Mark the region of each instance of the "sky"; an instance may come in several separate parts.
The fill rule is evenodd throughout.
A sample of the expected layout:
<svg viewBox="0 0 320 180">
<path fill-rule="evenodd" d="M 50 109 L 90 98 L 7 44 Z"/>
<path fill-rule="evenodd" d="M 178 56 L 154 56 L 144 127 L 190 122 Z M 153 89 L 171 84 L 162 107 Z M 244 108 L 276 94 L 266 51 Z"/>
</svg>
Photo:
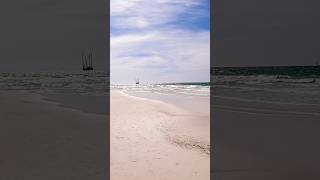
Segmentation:
<svg viewBox="0 0 320 180">
<path fill-rule="evenodd" d="M 320 20 L 320 13 L 319 9 L 320 5 L 320 1 L 312 0 L 305 1 L 299 0 L 267 0 L 263 1 L 249 0 L 225 0 L 220 1 L 215 1 L 213 13 L 214 13 L 214 31 L 213 56 L 211 65 L 220 66 L 284 66 L 307 65 L 315 65 L 315 61 L 320 61 Z"/>
<path fill-rule="evenodd" d="M 204 82 L 209 81 L 210 57 L 210 0 L 110 0 L 110 26 L 111 30 L 110 39 L 110 61 L 111 83 L 116 84 L 129 84 L 134 83 L 136 78 L 139 78 L 141 83 L 185 82 Z"/>
<path fill-rule="evenodd" d="M 0 4 L 0 10 L 1 14 L 0 19 L 1 26 L 0 31 L 0 72 L 28 72 L 57 71 L 79 71 L 82 69 L 81 60 L 81 51 L 91 49 L 93 49 L 94 57 L 93 55 L 94 65 L 97 70 L 108 70 L 108 50 L 107 45 L 109 40 L 108 23 L 108 2 L 99 0 L 26 0 L 2 0 Z"/>
<path fill-rule="evenodd" d="M 76 71 L 81 70 L 81 51 L 90 48 L 94 49 L 94 64 L 96 69 L 109 71 L 109 34 L 111 38 L 111 62 L 112 80 L 120 82 L 130 82 L 137 77 L 146 82 L 165 81 L 204 81 L 208 78 L 209 54 L 209 0 L 110 0 L 111 10 L 109 14 L 108 9 L 109 2 L 98 0 L 2 0 L 0 4 L 0 53 L 0 72 L 17 71 Z M 259 66 L 282 65 L 314 65 L 316 59 L 320 60 L 320 12 L 318 8 L 320 4 L 319 0 L 270 0 L 266 1 L 246 0 L 228 0 L 224 1 L 214 1 L 214 29 L 213 34 L 214 42 L 211 46 L 214 50 L 211 60 L 211 65 L 222 66 Z M 108 31 L 108 20 L 110 14 L 111 18 L 111 35 Z"/>
</svg>

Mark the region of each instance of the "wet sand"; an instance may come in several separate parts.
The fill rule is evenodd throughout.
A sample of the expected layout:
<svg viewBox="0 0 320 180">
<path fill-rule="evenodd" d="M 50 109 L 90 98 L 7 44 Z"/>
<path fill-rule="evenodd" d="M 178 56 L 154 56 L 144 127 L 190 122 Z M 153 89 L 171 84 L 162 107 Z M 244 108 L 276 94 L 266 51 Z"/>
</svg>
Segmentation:
<svg viewBox="0 0 320 180">
<path fill-rule="evenodd" d="M 320 133 L 320 116 L 311 115 L 283 113 L 277 112 L 273 113 L 269 111 L 265 112 L 250 112 L 213 108 L 213 117 L 214 121 L 213 128 L 215 150 L 214 155 L 214 179 L 221 180 L 271 180 L 279 180 L 288 179 L 292 180 L 309 179 L 320 179 L 319 165 L 320 159 L 320 145 L 319 141 Z"/>
<path fill-rule="evenodd" d="M 107 165 L 106 159 L 107 145 L 106 116 L 102 115 L 87 113 L 74 109 L 60 107 L 53 103 L 42 100 L 39 95 L 24 93 L 12 93 L 0 92 L 0 179 L 31 180 L 63 179 L 76 180 L 84 180 L 107 179 L 106 171 Z"/>
<path fill-rule="evenodd" d="M 42 99 L 57 103 L 58 106 L 63 107 L 75 109 L 88 113 L 91 113 L 105 115 L 108 113 L 109 105 L 108 98 L 109 97 L 100 95 L 100 96 L 87 95 L 67 94 L 43 94 L 44 98 Z"/>
<path fill-rule="evenodd" d="M 111 91 L 110 145 L 111 160 L 110 164 L 111 180 L 147 180 L 152 179 L 175 180 L 179 179 L 192 180 L 206 180 L 210 179 L 210 154 L 209 150 L 210 138 L 210 124 L 208 116 L 203 116 L 190 112 L 178 107 L 160 101 L 140 98 L 126 95 L 117 91 Z"/>
</svg>

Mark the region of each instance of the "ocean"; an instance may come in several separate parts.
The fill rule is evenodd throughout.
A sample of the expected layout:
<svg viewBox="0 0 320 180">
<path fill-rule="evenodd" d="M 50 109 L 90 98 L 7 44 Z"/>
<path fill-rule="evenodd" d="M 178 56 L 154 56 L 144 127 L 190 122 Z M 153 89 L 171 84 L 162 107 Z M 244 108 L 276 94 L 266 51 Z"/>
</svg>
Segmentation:
<svg viewBox="0 0 320 180">
<path fill-rule="evenodd" d="M 320 66 L 293 66 L 287 67 L 284 66 L 280 67 L 217 67 L 212 70 L 211 78 L 212 88 L 212 95 L 214 100 L 213 107 L 258 112 L 256 111 L 265 110 L 299 114 L 312 114 L 316 115 L 320 114 Z"/>
<path fill-rule="evenodd" d="M 109 75 L 105 72 L 87 72 L 69 73 L 63 72 L 47 73 L 49 72 L 37 73 L 30 72 L 28 73 L 0 73 L 0 91 L 12 91 L 29 92 L 43 94 L 71 94 L 94 95 L 98 96 L 103 95 L 108 95 L 109 83 Z"/>
<path fill-rule="evenodd" d="M 72 73 L 68 72 L 48 72 L 38 73 L 30 72 L 28 73 L 0 73 L 0 91 L 8 92 L 37 94 L 41 95 L 42 99 L 48 101 L 56 103 L 59 106 L 79 110 L 87 113 L 91 113 L 103 115 L 107 114 L 109 109 L 108 105 L 109 87 L 110 89 L 109 80 L 109 74 L 105 72 L 78 72 Z"/>
<path fill-rule="evenodd" d="M 210 95 L 210 90 L 209 92 L 210 87 L 210 83 L 194 82 L 196 83 L 171 83 L 153 84 L 149 84 L 129 85 L 111 85 L 111 89 L 115 89 L 120 90 L 127 93 L 144 93 L 165 94 L 171 94 L 184 95 L 205 97 Z"/>
<path fill-rule="evenodd" d="M 150 84 L 128 85 L 111 85 L 111 90 L 117 90 L 127 94 L 133 96 L 155 100 L 158 100 L 167 103 L 172 104 L 185 109 L 191 111 L 195 113 L 206 114 L 206 115 L 210 114 L 210 82 L 191 82 L 189 83 L 172 83 Z"/>
<path fill-rule="evenodd" d="M 285 67 L 281 67 L 216 67 L 212 69 L 211 80 L 212 89 L 210 90 L 210 83 L 206 82 L 184 83 L 141 84 L 139 85 L 117 85 L 113 84 L 109 85 L 109 74 L 105 72 L 95 72 L 85 73 L 81 72 L 73 73 L 60 72 L 52 73 L 0 73 L 0 91 L 9 91 L 37 93 L 46 96 L 67 96 L 77 98 L 90 96 L 99 97 L 104 97 L 109 95 L 109 88 L 119 90 L 130 95 L 160 100 L 171 103 L 179 104 L 183 106 L 185 100 L 192 102 L 201 101 L 205 103 L 210 102 L 210 92 L 212 97 L 211 106 L 216 108 L 220 108 L 254 112 L 262 111 L 283 112 L 301 114 L 312 114 L 316 115 L 320 114 L 320 66 L 297 66 Z M 54 98 L 57 99 L 68 99 L 66 98 Z M 88 97 L 83 100 L 87 101 Z"/>
</svg>

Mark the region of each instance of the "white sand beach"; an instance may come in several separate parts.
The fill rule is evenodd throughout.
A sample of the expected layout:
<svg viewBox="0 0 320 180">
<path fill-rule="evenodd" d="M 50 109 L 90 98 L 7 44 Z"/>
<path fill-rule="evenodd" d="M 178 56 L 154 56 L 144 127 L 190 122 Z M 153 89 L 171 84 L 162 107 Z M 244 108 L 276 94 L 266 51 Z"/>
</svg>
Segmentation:
<svg viewBox="0 0 320 180">
<path fill-rule="evenodd" d="M 110 131 L 110 168 L 111 180 L 155 180 L 159 179 L 166 180 L 175 180 L 179 179 L 190 180 L 210 180 L 210 154 L 209 150 L 210 140 L 210 122 L 208 114 L 199 114 L 191 112 L 176 106 L 159 101 L 129 96 L 118 91 L 111 91 Z"/>
<path fill-rule="evenodd" d="M 77 110 L 58 106 L 54 103 L 42 100 L 42 96 L 26 93 L 0 92 L 0 179 L 13 180 L 47 180 L 55 179 L 84 180 L 107 179 L 106 169 L 107 147 L 106 115 L 102 115 L 87 113 Z"/>
</svg>

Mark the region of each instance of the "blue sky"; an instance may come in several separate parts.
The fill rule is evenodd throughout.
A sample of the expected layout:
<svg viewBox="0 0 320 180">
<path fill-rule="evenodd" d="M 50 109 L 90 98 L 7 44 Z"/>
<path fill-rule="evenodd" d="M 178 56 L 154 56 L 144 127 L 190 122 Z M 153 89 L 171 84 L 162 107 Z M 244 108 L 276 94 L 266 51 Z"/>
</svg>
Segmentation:
<svg viewBox="0 0 320 180">
<path fill-rule="evenodd" d="M 134 78 L 139 78 L 142 83 L 179 82 L 209 81 L 210 49 L 210 0 L 111 0 L 111 10 L 110 14 L 111 20 L 111 52 L 110 56 L 111 70 L 111 83 L 116 84 L 123 84 L 134 83 Z"/>
</svg>

